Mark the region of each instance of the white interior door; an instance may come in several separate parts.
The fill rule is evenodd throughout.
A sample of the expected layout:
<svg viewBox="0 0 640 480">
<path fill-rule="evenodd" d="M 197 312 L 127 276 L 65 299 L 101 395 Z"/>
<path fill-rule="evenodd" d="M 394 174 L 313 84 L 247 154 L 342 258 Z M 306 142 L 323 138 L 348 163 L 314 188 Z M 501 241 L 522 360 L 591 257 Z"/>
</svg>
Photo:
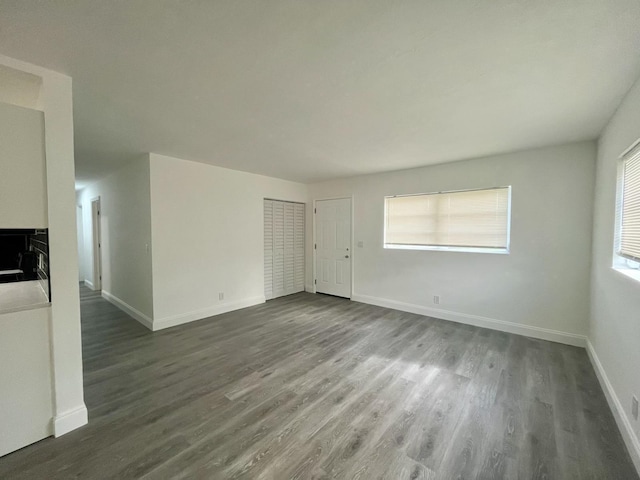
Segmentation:
<svg viewBox="0 0 640 480">
<path fill-rule="evenodd" d="M 269 299 L 304 291 L 304 264 L 305 260 L 304 249 L 304 226 L 305 204 L 264 199 L 264 271 L 265 299 Z"/>
<path fill-rule="evenodd" d="M 349 298 L 351 297 L 351 263 L 352 259 L 351 244 L 351 198 L 344 199 L 322 200 L 316 202 L 315 207 L 316 236 L 315 240 L 316 256 L 316 292 L 324 293 Z"/>
</svg>

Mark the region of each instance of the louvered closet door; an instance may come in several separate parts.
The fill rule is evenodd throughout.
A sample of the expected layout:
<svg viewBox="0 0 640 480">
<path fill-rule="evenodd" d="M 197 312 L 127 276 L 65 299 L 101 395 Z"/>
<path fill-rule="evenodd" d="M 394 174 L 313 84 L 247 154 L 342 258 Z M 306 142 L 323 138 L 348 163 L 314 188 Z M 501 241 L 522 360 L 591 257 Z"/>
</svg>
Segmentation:
<svg viewBox="0 0 640 480">
<path fill-rule="evenodd" d="M 273 245 L 273 202 L 269 200 L 265 200 L 264 203 L 264 283 L 265 297 L 267 300 L 273 298 Z"/>
<path fill-rule="evenodd" d="M 294 287 L 296 292 L 304 291 L 305 273 L 305 204 L 295 204 L 294 217 L 294 259 Z"/>
<path fill-rule="evenodd" d="M 286 294 L 285 289 L 285 277 L 284 254 L 284 202 L 273 201 L 273 236 L 274 240 L 273 251 L 273 298 L 281 296 Z"/>
<path fill-rule="evenodd" d="M 293 203 L 284 203 L 284 210 L 284 266 L 285 294 L 295 293 L 295 278 L 294 280 L 295 271 L 294 258 L 295 260 L 294 249 L 295 240 L 294 223 L 294 216 L 295 208 Z"/>
<path fill-rule="evenodd" d="M 271 200 L 264 200 L 264 253 L 265 297 L 268 299 L 299 292 L 304 290 L 304 225 L 305 205 L 301 204 Z"/>
</svg>

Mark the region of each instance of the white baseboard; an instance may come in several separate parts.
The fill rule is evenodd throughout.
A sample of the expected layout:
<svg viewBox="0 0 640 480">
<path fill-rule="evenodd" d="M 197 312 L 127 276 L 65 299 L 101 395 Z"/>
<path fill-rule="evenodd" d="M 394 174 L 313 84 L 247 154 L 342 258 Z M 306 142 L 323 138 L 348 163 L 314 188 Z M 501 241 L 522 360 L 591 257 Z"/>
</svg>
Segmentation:
<svg viewBox="0 0 640 480">
<path fill-rule="evenodd" d="M 315 293 L 315 290 L 313 285 L 305 285 L 305 291 L 311 293 Z"/>
<path fill-rule="evenodd" d="M 149 317 L 112 294 L 104 290 L 102 292 L 102 297 L 109 302 L 123 311 L 143 325 L 149 329 L 153 331 L 153 320 Z"/>
<path fill-rule="evenodd" d="M 75 408 L 66 411 L 54 417 L 53 422 L 53 432 L 56 438 L 78 428 L 88 423 L 88 413 L 85 405 L 81 404 Z"/>
<path fill-rule="evenodd" d="M 94 285 L 90 280 L 85 279 L 84 282 L 85 286 L 86 286 L 92 290 L 95 290 Z"/>
<path fill-rule="evenodd" d="M 168 328 L 228 312 L 264 303 L 266 300 L 264 296 L 258 296 L 219 304 L 204 309 L 154 320 L 153 325 L 153 330 L 155 331 Z"/>
<path fill-rule="evenodd" d="M 357 294 L 352 294 L 351 300 L 355 301 L 432 317 L 480 327 L 556 342 L 585 348 L 586 344 L 586 336 L 533 326 L 519 324 L 512 322 L 475 315 L 434 308 L 387 299 Z"/>
<path fill-rule="evenodd" d="M 628 417 L 625 413 L 624 409 L 609 380 L 605 370 L 599 359 L 591 342 L 587 340 L 587 352 L 609 405 L 613 413 L 615 419 L 636 469 L 640 475 L 640 440 L 635 433 Z"/>
</svg>

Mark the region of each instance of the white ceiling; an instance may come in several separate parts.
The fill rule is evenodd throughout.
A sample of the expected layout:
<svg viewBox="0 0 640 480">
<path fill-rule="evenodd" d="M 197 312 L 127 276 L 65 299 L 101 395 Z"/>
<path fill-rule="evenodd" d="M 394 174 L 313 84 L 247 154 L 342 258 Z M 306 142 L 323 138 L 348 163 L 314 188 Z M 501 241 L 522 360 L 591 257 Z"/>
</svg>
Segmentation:
<svg viewBox="0 0 640 480">
<path fill-rule="evenodd" d="M 73 76 L 77 179 L 86 183 L 139 153 L 149 151 L 288 179 L 308 182 L 347 175 L 399 169 L 596 137 L 640 72 L 640 2 L 636 0 L 415 0 L 215 0 L 0 0 L 0 52 Z"/>
</svg>

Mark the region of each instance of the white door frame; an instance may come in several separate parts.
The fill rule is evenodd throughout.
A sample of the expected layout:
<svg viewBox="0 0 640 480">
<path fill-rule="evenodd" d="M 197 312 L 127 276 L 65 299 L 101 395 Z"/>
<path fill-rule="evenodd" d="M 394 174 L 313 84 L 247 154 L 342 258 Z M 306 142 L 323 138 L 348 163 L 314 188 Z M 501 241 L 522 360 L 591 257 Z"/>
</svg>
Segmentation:
<svg viewBox="0 0 640 480">
<path fill-rule="evenodd" d="M 353 194 L 349 196 L 334 197 L 318 198 L 313 200 L 313 209 L 312 213 L 313 219 L 313 241 L 312 250 L 313 254 L 312 269 L 313 276 L 312 281 L 312 293 L 317 293 L 316 276 L 317 272 L 316 263 L 316 250 L 315 245 L 317 244 L 316 233 L 316 202 L 330 200 L 339 200 L 350 199 L 351 205 L 350 217 L 351 229 L 350 251 L 351 257 L 350 267 L 351 275 L 350 294 L 349 299 L 351 300 L 354 295 L 354 275 L 355 251 L 353 247 L 354 245 L 354 196 Z"/>
<path fill-rule="evenodd" d="M 86 278 L 85 269 L 85 253 L 84 230 L 84 214 L 82 204 L 78 204 L 76 208 L 76 220 L 77 230 L 78 248 L 79 282 L 83 283 Z"/>
<path fill-rule="evenodd" d="M 101 250 L 101 217 L 100 196 L 91 199 L 92 238 L 93 273 L 93 290 L 101 290 L 102 259 Z"/>
</svg>

